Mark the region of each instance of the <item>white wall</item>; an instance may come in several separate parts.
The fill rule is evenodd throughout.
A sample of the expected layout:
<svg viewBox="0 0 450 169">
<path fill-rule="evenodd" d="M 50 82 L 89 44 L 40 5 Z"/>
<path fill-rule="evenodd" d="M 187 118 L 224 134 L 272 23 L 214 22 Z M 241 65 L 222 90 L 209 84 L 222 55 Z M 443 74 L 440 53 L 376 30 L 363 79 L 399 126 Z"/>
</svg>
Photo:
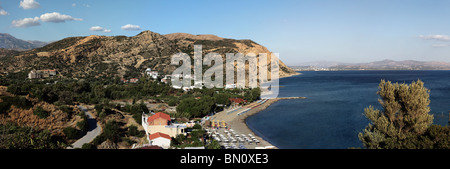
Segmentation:
<svg viewBox="0 0 450 169">
<path fill-rule="evenodd" d="M 170 144 L 171 140 L 161 137 L 157 137 L 159 138 L 156 138 L 152 140 L 151 139 L 151 144 L 154 145 L 156 145 L 162 147 L 166 149 L 170 147 Z"/>
</svg>

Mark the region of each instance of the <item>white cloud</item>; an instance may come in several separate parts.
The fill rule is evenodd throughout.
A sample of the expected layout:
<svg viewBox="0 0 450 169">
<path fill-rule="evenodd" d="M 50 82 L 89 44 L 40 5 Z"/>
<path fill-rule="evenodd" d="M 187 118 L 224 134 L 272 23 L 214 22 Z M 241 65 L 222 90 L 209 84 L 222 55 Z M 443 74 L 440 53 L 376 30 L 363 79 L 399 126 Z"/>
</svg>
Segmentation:
<svg viewBox="0 0 450 169">
<path fill-rule="evenodd" d="M 110 29 L 106 29 L 102 27 L 98 26 L 94 26 L 89 29 L 92 31 L 97 31 L 106 33 L 110 33 L 112 31 Z"/>
<path fill-rule="evenodd" d="M 41 15 L 40 18 L 43 22 L 48 22 L 59 23 L 67 21 L 81 21 L 84 19 L 77 18 L 73 18 L 72 16 L 61 14 L 57 12 L 52 12 L 54 13 L 46 13 Z"/>
<path fill-rule="evenodd" d="M 22 7 L 24 9 L 30 9 L 39 8 L 40 6 L 40 4 L 34 0 L 23 0 L 20 2 L 20 6 L 18 7 Z"/>
<path fill-rule="evenodd" d="M 445 47 L 449 47 L 450 45 L 448 44 L 433 44 L 432 47 L 441 48 Z"/>
<path fill-rule="evenodd" d="M 2 8 L 1 3 L 0 6 L 0 16 L 5 15 L 9 15 L 9 13 Z"/>
<path fill-rule="evenodd" d="M 9 15 L 9 13 L 3 9 L 0 8 L 0 16 L 5 15 Z"/>
<path fill-rule="evenodd" d="M 435 40 L 446 41 L 450 41 L 450 36 L 446 35 L 419 35 L 419 38 L 427 40 Z"/>
<path fill-rule="evenodd" d="M 16 20 L 12 21 L 12 25 L 15 27 L 25 27 L 38 26 L 40 25 L 39 21 L 39 17 L 36 17 L 32 18 L 25 18 L 21 20 Z"/>
<path fill-rule="evenodd" d="M 74 3 L 73 2 L 72 7 L 76 7 L 76 5 L 78 4 Z"/>
<path fill-rule="evenodd" d="M 126 30 L 134 31 L 141 30 L 140 26 L 136 25 L 129 24 L 122 26 L 121 29 Z"/>
<path fill-rule="evenodd" d="M 62 14 L 55 12 L 51 13 L 47 13 L 43 14 L 39 17 L 29 18 L 25 18 L 21 20 L 14 20 L 11 24 L 15 27 L 24 27 L 39 26 L 40 24 L 39 20 L 40 21 L 47 22 L 59 23 L 67 21 L 82 21 L 83 19 L 78 18 L 74 18 L 71 16 Z"/>
</svg>

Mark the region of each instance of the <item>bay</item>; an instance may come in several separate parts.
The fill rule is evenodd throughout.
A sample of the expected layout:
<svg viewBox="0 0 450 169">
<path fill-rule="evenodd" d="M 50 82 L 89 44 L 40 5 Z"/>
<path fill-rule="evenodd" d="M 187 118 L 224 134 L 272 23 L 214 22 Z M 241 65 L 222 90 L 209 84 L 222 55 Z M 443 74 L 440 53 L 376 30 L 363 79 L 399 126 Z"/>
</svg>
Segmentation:
<svg viewBox="0 0 450 169">
<path fill-rule="evenodd" d="M 402 83 L 410 83 L 419 79 L 423 81 L 425 86 L 430 90 L 430 113 L 434 115 L 434 124 L 443 125 L 448 125 L 450 106 L 450 71 L 425 71 L 421 70 L 407 71 L 397 71 L 333 71 L 301 72 L 301 75 L 280 79 L 280 87 L 279 97 L 307 97 L 307 99 L 291 100 L 281 100 L 271 105 L 267 109 L 247 118 L 246 122 L 250 129 L 279 148 L 284 149 L 345 149 L 355 147 L 363 147 L 357 136 L 365 127 L 370 122 L 363 115 L 364 109 L 370 105 L 381 110 L 378 100 L 379 96 L 376 93 L 381 79 Z"/>
</svg>

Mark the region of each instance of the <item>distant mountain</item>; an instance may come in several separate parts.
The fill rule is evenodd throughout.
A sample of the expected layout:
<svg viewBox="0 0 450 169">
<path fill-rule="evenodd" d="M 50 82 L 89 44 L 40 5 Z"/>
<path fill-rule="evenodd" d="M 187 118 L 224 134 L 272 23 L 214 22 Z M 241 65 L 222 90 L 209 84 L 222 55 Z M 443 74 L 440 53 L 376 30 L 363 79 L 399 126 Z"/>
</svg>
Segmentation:
<svg viewBox="0 0 450 169">
<path fill-rule="evenodd" d="M 372 62 L 368 63 L 364 63 L 347 65 L 340 65 L 329 68 L 340 69 L 353 70 L 357 69 L 362 70 L 362 69 L 367 70 L 450 70 L 450 63 L 444 62 L 431 62 L 421 61 L 409 60 L 401 61 L 387 60 L 384 60 L 380 61 Z"/>
<path fill-rule="evenodd" d="M 312 67 L 323 68 L 327 68 L 335 66 L 347 64 L 347 63 L 331 61 L 315 61 L 311 62 L 306 62 L 295 64 L 295 66 L 289 66 L 293 68 L 300 67 Z"/>
<path fill-rule="evenodd" d="M 367 63 L 336 63 L 336 65 L 326 67 L 329 70 L 450 70 L 450 63 L 444 62 L 439 62 L 433 61 L 429 62 L 423 61 L 407 60 L 401 61 L 397 61 L 386 59 L 387 60 L 378 61 Z M 304 68 L 306 66 L 310 67 L 325 68 L 323 67 L 319 67 L 317 62 L 316 64 L 307 65 L 303 65 L 295 67 L 296 66 L 290 66 L 295 69 Z"/>
<path fill-rule="evenodd" d="M 46 45 L 48 44 L 46 42 L 36 41 L 27 41 L 15 38 L 15 37 L 9 34 L 5 33 L 0 33 L 0 48 L 16 50 L 20 51 L 32 49 L 42 47 Z"/>
<path fill-rule="evenodd" d="M 147 67 L 165 74 L 171 74 L 178 66 L 170 65 L 171 55 L 181 52 L 185 53 L 192 57 L 194 53 L 194 44 L 203 44 L 203 54 L 214 52 L 219 53 L 225 59 L 225 53 L 271 53 L 267 48 L 256 43 L 250 40 L 240 40 L 220 38 L 214 35 L 194 35 L 182 33 L 163 35 L 149 31 L 144 31 L 133 37 L 119 36 L 99 36 L 93 35 L 86 37 L 69 37 L 49 44 L 43 47 L 12 54 L 6 56 L 0 57 L 0 72 L 25 72 L 35 69 L 56 69 L 62 76 L 72 78 L 97 78 L 126 77 L 124 78 L 139 77 Z M 280 61 L 280 77 L 290 76 L 297 73 Z"/>
</svg>

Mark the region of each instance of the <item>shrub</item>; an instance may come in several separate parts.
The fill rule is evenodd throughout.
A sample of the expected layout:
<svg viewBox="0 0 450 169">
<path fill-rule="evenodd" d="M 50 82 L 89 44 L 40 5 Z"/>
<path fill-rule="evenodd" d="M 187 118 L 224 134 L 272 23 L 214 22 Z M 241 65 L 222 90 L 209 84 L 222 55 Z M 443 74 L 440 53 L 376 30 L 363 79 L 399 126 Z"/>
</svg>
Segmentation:
<svg viewBox="0 0 450 169">
<path fill-rule="evenodd" d="M 135 136 L 139 134 L 139 131 L 138 131 L 136 126 L 132 125 L 128 127 L 128 134 L 131 136 Z"/>
<path fill-rule="evenodd" d="M 96 146 L 92 144 L 88 143 L 86 143 L 82 145 L 81 149 L 96 149 Z"/>
<path fill-rule="evenodd" d="M 80 134 L 80 130 L 75 129 L 77 128 L 70 127 L 65 128 L 63 129 L 63 133 L 65 134 L 68 139 L 76 139 L 78 138 Z"/>
<path fill-rule="evenodd" d="M 51 113 L 45 110 L 41 107 L 37 107 L 33 112 L 33 114 L 38 116 L 39 118 L 43 119 L 47 118 L 50 114 Z"/>
<path fill-rule="evenodd" d="M 77 125 L 80 129 L 82 131 L 87 132 L 89 128 L 88 123 L 88 119 L 86 115 L 83 115 L 83 120 L 77 123 Z"/>
<path fill-rule="evenodd" d="M 105 138 L 106 141 L 108 139 L 114 142 L 118 142 L 120 139 L 120 135 L 119 137 L 120 131 L 119 124 L 117 122 L 113 121 L 110 121 L 106 123 L 102 136 L 103 135 Z"/>
</svg>

